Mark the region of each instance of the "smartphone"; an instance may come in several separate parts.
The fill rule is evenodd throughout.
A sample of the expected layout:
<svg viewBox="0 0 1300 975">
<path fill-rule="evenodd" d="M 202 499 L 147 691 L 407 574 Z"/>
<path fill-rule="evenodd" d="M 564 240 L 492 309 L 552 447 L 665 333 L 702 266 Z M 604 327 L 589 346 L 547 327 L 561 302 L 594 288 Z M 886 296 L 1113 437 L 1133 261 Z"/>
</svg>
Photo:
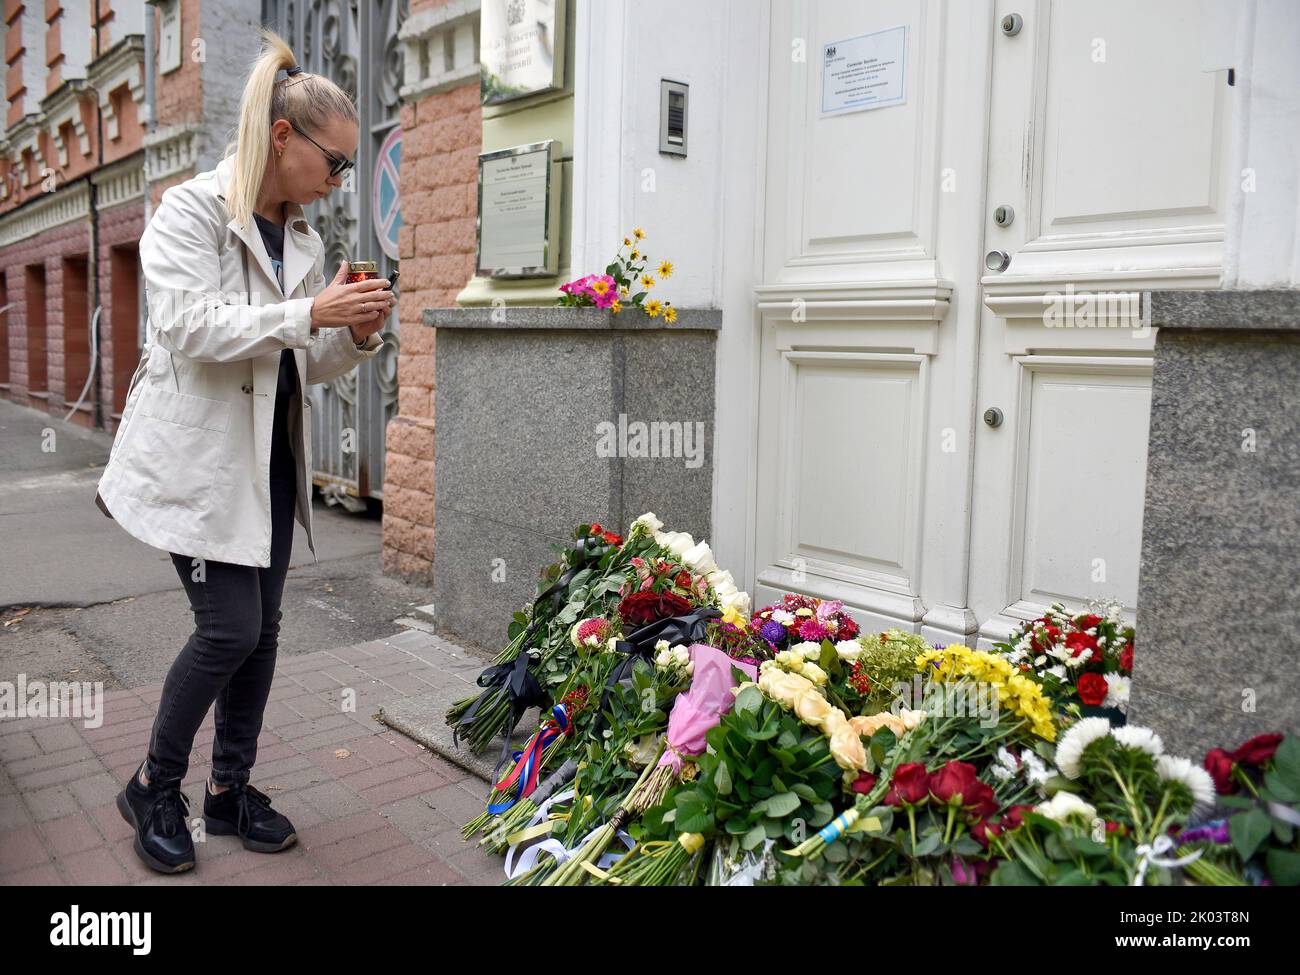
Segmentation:
<svg viewBox="0 0 1300 975">
<path fill-rule="evenodd" d="M 388 279 L 391 291 L 393 289 L 400 275 L 400 270 L 395 270 Z"/>
</svg>

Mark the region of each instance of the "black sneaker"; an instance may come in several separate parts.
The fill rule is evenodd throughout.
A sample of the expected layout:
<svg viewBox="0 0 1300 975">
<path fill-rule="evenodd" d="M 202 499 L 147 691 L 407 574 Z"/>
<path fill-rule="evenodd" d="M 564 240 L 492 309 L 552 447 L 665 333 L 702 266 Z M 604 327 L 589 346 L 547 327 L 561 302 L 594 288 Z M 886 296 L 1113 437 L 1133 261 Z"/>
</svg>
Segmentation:
<svg viewBox="0 0 1300 975">
<path fill-rule="evenodd" d="M 270 797 L 248 783 L 235 784 L 218 794 L 213 794 L 205 782 L 204 817 L 208 833 L 219 835 L 239 835 L 246 850 L 271 853 L 281 851 L 296 843 L 296 833 L 288 818 L 272 809 Z"/>
<path fill-rule="evenodd" d="M 140 783 L 138 768 L 127 785 L 117 797 L 116 804 L 122 816 L 135 830 L 134 850 L 143 862 L 156 871 L 167 873 L 176 873 L 195 868 L 195 849 L 188 825 L 189 800 L 178 786 L 165 787 L 145 786 Z"/>
</svg>

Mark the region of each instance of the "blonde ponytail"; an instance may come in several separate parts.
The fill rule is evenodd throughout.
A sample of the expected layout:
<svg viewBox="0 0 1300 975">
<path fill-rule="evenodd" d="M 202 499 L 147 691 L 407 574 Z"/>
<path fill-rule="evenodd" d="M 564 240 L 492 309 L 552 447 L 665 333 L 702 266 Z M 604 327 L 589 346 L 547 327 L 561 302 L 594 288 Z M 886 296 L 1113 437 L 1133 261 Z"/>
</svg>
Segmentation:
<svg viewBox="0 0 1300 975">
<path fill-rule="evenodd" d="M 225 204 L 231 216 L 241 225 L 249 225 L 260 192 L 270 154 L 270 125 L 283 117 L 309 132 L 318 131 L 338 115 L 356 123 L 358 117 L 352 98 L 327 77 L 305 72 L 277 81 L 276 72 L 296 66 L 297 59 L 289 45 L 274 31 L 261 26 L 262 49 L 250 72 L 241 99 L 236 141 L 227 147 L 225 157 L 236 156 Z"/>
</svg>

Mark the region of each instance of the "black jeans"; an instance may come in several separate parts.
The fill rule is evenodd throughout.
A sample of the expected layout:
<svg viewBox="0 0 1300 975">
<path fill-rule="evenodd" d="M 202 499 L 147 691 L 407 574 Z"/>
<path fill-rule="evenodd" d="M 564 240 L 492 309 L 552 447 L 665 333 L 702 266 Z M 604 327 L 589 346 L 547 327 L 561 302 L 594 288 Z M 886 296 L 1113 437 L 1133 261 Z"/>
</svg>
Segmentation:
<svg viewBox="0 0 1300 975">
<path fill-rule="evenodd" d="M 151 784 L 179 786 L 187 771 L 195 734 L 215 701 L 215 736 L 213 741 L 211 777 L 216 784 L 247 783 L 256 757 L 258 740 L 274 672 L 278 643 L 281 598 L 292 549 L 296 487 L 294 469 L 278 454 L 272 457 L 270 484 L 272 515 L 272 536 L 269 568 L 247 566 L 170 553 L 189 598 L 197 627 L 168 671 L 151 735 L 145 773 Z"/>
</svg>

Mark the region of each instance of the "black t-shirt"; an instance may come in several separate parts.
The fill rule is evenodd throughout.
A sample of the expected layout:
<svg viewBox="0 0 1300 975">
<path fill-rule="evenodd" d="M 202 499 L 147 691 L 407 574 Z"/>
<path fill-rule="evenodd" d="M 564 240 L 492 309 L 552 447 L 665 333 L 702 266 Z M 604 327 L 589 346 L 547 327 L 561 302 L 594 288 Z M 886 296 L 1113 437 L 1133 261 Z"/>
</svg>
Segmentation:
<svg viewBox="0 0 1300 975">
<path fill-rule="evenodd" d="M 286 478 L 291 482 L 296 482 L 296 471 L 288 428 L 288 417 L 299 388 L 297 370 L 292 349 L 285 348 L 281 354 L 275 403 L 271 466 L 273 476 Z M 276 224 L 256 212 L 254 216 L 280 285 L 282 293 L 284 288 L 283 265 L 284 227 Z"/>
</svg>

